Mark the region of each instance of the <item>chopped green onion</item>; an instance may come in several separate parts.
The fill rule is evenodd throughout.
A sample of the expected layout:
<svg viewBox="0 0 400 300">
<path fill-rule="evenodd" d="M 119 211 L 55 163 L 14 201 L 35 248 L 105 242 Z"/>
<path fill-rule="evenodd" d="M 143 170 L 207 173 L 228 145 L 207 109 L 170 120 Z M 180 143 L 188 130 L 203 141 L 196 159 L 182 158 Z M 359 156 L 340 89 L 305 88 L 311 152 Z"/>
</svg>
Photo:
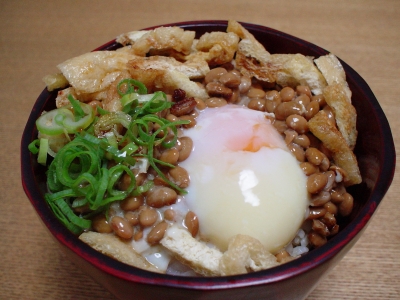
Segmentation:
<svg viewBox="0 0 400 300">
<path fill-rule="evenodd" d="M 172 103 L 167 101 L 166 93 L 160 92 L 159 91 L 154 93 L 153 97 L 143 105 L 142 109 L 142 113 L 150 114 L 154 114 L 163 110 L 171 107 Z"/>
<path fill-rule="evenodd" d="M 121 80 L 117 86 L 117 91 L 118 93 L 121 97 L 127 94 L 133 93 L 136 92 L 139 94 L 147 94 L 147 90 L 146 86 L 142 83 L 134 79 L 123 79 L 125 80 Z M 125 91 L 121 90 L 121 86 L 125 86 Z"/>
<path fill-rule="evenodd" d="M 28 146 L 28 150 L 33 154 L 38 154 L 39 150 L 40 141 L 39 139 L 35 139 L 35 140 L 31 142 Z"/>
<path fill-rule="evenodd" d="M 79 196 L 85 196 L 88 201 L 94 197 L 97 191 L 98 179 L 90 173 L 84 172 L 72 183 L 71 187 L 78 197 Z"/>
<path fill-rule="evenodd" d="M 40 140 L 40 144 L 39 149 L 38 158 L 37 160 L 39 164 L 46 165 L 48 149 L 49 148 L 49 144 L 48 139 L 41 138 Z"/>
<path fill-rule="evenodd" d="M 171 122 L 158 116 L 159 113 L 171 107 L 172 103 L 168 101 L 165 93 L 159 91 L 148 95 L 146 85 L 133 79 L 124 79 L 117 84 L 117 91 L 121 97 L 122 111 L 110 112 L 98 107 L 97 110 L 100 116 L 96 117 L 94 111 L 90 105 L 81 102 L 68 94 L 71 105 L 50 111 L 38 118 L 36 124 L 42 138 L 34 141 L 29 145 L 29 150 L 34 154 L 38 154 L 38 161 L 45 165 L 49 146 L 49 140 L 58 135 L 64 134 L 68 138 L 67 143 L 56 153 L 48 168 L 47 175 L 47 185 L 50 192 L 45 197 L 48 204 L 56 216 L 68 229 L 77 234 L 91 227 L 90 218 L 104 210 L 107 215 L 109 207 L 112 202 L 125 199 L 129 195 L 139 195 L 146 192 L 155 184 L 149 180 L 140 186 L 136 186 L 135 173 L 146 173 L 150 166 L 170 185 L 182 194 L 187 192 L 168 179 L 159 168 L 164 167 L 173 168 L 174 166 L 154 158 L 154 148 L 160 145 L 166 149 L 173 147 L 178 139 L 178 126 L 189 123 L 189 121 L 183 121 Z M 127 189 L 121 190 L 118 185 L 123 176 L 130 176 L 130 183 Z M 89 212 L 79 214 L 73 210 L 83 206 L 88 207 Z M 113 166 L 109 168 L 109 160 L 114 160 Z"/>
<path fill-rule="evenodd" d="M 122 199 L 127 197 L 132 191 L 134 188 L 136 184 L 135 176 L 131 170 L 127 167 L 119 164 L 109 169 L 109 174 L 110 172 L 107 189 L 109 195 L 114 196 L 123 196 L 123 198 Z M 124 173 L 128 175 L 130 178 L 130 183 L 126 191 L 123 191 L 115 189 L 115 186 L 118 181 Z"/>
<path fill-rule="evenodd" d="M 154 182 L 149 180 L 150 181 L 146 181 L 143 185 L 137 187 L 131 194 L 133 196 L 138 196 L 148 191 L 154 186 Z"/>
<path fill-rule="evenodd" d="M 66 129 L 68 133 L 73 133 L 79 131 L 88 127 L 93 121 L 95 117 L 95 114 L 93 109 L 90 105 L 83 103 L 79 103 L 78 107 L 80 107 L 83 114 L 85 115 L 81 116 L 80 112 L 79 115 L 75 115 L 75 118 L 71 117 L 66 117 L 63 123 L 64 128 Z"/>
<path fill-rule="evenodd" d="M 56 135 L 64 133 L 68 133 L 71 134 L 86 128 L 92 123 L 95 117 L 94 111 L 90 105 L 83 103 L 76 103 L 77 107 L 79 107 L 78 111 L 83 112 L 84 116 L 78 117 L 74 115 L 72 111 L 65 107 L 58 108 L 50 111 L 40 116 L 36 122 L 36 126 L 41 133 L 48 135 Z M 79 112 L 79 116 L 82 114 Z M 76 112 L 76 109 L 73 110 Z"/>
<path fill-rule="evenodd" d="M 80 105 L 79 101 L 75 99 L 74 98 L 70 93 L 67 97 L 71 104 L 74 110 L 75 114 L 75 121 L 78 121 L 85 116 L 85 113 Z"/>
<path fill-rule="evenodd" d="M 99 106 L 97 107 L 97 111 L 100 115 L 104 115 L 110 113 L 110 112 L 104 109 Z"/>
<path fill-rule="evenodd" d="M 77 216 L 73 211 L 69 205 L 62 199 L 56 199 L 54 203 L 58 206 L 61 211 L 68 219 L 71 223 L 83 229 L 89 229 L 91 226 L 91 222 L 90 220 L 86 220 Z"/>
<path fill-rule="evenodd" d="M 107 132 L 106 134 L 105 132 L 105 136 L 109 145 L 116 148 L 118 147 L 118 143 L 115 135 L 111 132 Z"/>
<path fill-rule="evenodd" d="M 36 125 L 39 131 L 45 134 L 50 135 L 56 135 L 60 134 L 64 132 L 64 130 L 63 126 L 58 123 L 60 122 L 56 122 L 56 118 L 59 114 L 61 115 L 67 110 L 63 108 L 59 108 L 61 109 L 56 109 L 45 113 L 40 116 L 36 122 Z"/>
<path fill-rule="evenodd" d="M 124 151 L 118 150 L 118 148 L 111 145 L 104 139 L 100 142 L 100 147 L 106 151 L 110 154 L 112 159 L 115 161 L 119 163 L 124 162 L 128 164 L 133 166 L 136 164 L 136 160 L 132 157 L 128 155 L 127 155 L 126 151 Z"/>
<path fill-rule="evenodd" d="M 86 198 L 84 197 L 80 198 L 75 198 L 72 203 L 72 208 L 74 208 L 81 207 L 87 204 L 88 202 Z"/>
<path fill-rule="evenodd" d="M 98 182 L 97 189 L 97 193 L 94 198 L 92 202 L 91 200 L 90 207 L 92 210 L 96 210 L 106 204 L 108 204 L 104 202 L 104 196 L 107 189 L 109 174 L 109 172 L 107 168 L 102 168 L 100 174 L 101 175 Z"/>
<path fill-rule="evenodd" d="M 53 202 L 58 199 L 67 198 L 76 196 L 76 193 L 71 189 L 66 189 L 55 193 L 49 194 L 48 195 L 48 200 Z"/>
<path fill-rule="evenodd" d="M 111 112 L 107 114 L 100 116 L 100 117 L 97 122 L 94 126 L 94 132 L 96 136 L 101 136 L 106 132 L 110 131 L 114 129 L 115 125 L 119 124 L 123 126 L 125 128 L 129 128 L 130 124 L 132 120 L 132 117 L 126 113 L 124 112 L 120 111 L 118 112 Z"/>
<path fill-rule="evenodd" d="M 130 143 L 128 144 L 124 147 L 123 147 L 121 151 L 122 153 L 126 153 L 127 156 L 131 155 L 137 151 L 139 147 L 135 144 L 134 143 Z"/>
<path fill-rule="evenodd" d="M 151 145 L 151 147 L 149 147 L 148 155 L 149 161 L 150 164 L 160 177 L 170 185 L 177 190 L 182 194 L 186 194 L 187 192 L 168 179 L 161 171 L 156 165 L 155 162 L 156 162 L 153 156 L 153 148 L 156 136 L 166 128 L 174 124 L 182 124 L 180 123 L 184 121 L 178 121 L 174 122 L 171 122 L 161 127 L 152 135 L 152 139 L 150 140 L 149 145 Z"/>
<path fill-rule="evenodd" d="M 124 107 L 136 100 L 138 100 L 139 94 L 137 93 L 131 93 L 129 94 L 125 94 L 120 100 L 123 107 Z"/>
<path fill-rule="evenodd" d="M 48 204 L 60 222 L 65 226 L 72 232 L 75 234 L 80 234 L 83 230 L 82 228 L 69 221 L 68 216 L 64 213 L 68 210 L 64 209 L 60 209 L 60 207 L 54 202 L 48 200 L 48 195 L 50 194 L 45 194 L 45 199 Z M 63 201 L 61 198 L 61 202 Z M 61 206 L 63 206 L 62 203 Z"/>
</svg>

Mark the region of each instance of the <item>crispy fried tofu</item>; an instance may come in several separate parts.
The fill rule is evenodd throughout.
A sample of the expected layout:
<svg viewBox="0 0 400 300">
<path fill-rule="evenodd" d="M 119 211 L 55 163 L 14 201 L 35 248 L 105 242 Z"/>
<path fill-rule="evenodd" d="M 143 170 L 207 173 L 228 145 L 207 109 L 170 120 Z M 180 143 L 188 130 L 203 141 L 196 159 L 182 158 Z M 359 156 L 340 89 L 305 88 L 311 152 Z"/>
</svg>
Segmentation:
<svg viewBox="0 0 400 300">
<path fill-rule="evenodd" d="M 301 54 L 290 54 L 286 55 L 282 54 L 276 55 L 271 55 L 271 61 L 275 68 L 278 68 L 276 72 L 276 81 L 279 85 L 284 86 L 289 86 L 294 87 L 297 85 L 306 85 L 310 87 L 310 89 L 314 95 L 322 94 L 323 89 L 327 86 L 325 79 L 321 73 L 316 67 L 311 59 Z"/>
<path fill-rule="evenodd" d="M 113 234 L 108 234 L 93 232 L 83 232 L 79 237 L 80 241 L 81 240 L 96 250 L 104 254 L 120 261 L 129 265 L 139 268 L 150 271 L 160 273 L 160 270 L 148 262 L 142 255 L 138 253 L 133 249 L 131 245 L 123 241 Z"/>
<path fill-rule="evenodd" d="M 360 173 L 356 157 L 339 131 L 329 120 L 327 114 L 321 110 L 314 117 L 310 119 L 308 123 L 310 131 L 320 140 L 327 149 L 331 151 L 334 163 L 347 172 L 347 177 L 344 178 L 345 185 L 348 186 L 361 183 L 362 179 Z"/>
<path fill-rule="evenodd" d="M 158 90 L 162 90 L 168 94 L 172 94 L 175 89 L 183 89 L 189 97 L 193 97 L 197 98 L 204 99 L 208 98 L 208 95 L 204 87 L 199 86 L 196 82 L 190 80 L 188 76 L 181 72 L 176 70 L 170 69 L 158 68 L 156 64 L 151 66 L 146 69 L 142 69 L 142 65 L 137 65 L 134 60 L 128 63 L 128 69 L 131 77 L 140 81 L 145 84 L 149 91 L 150 92 Z"/>
<path fill-rule="evenodd" d="M 244 39 L 250 40 L 253 45 L 253 47 L 256 51 L 261 53 L 265 51 L 265 52 L 267 52 L 262 55 L 267 55 L 270 53 L 269 52 L 265 50 L 264 46 L 246 29 L 238 22 L 234 20 L 229 20 L 228 23 L 227 30 L 228 34 L 230 32 L 234 33 L 238 36 L 243 40 Z"/>
<path fill-rule="evenodd" d="M 250 236 L 238 234 L 231 239 L 228 246 L 228 250 L 223 255 L 220 261 L 221 275 L 229 275 L 244 274 L 250 271 L 258 271 L 270 268 L 279 265 L 275 256 L 268 251 L 262 244 L 260 241 Z"/>
<path fill-rule="evenodd" d="M 106 100 L 108 91 L 106 90 L 88 94 L 84 93 L 79 93 L 72 87 L 68 87 L 64 89 L 59 91 L 58 91 L 56 99 L 56 107 L 59 108 L 63 106 L 70 105 L 71 105 L 70 101 L 68 99 L 68 95 L 71 95 L 70 94 L 76 99 L 82 102 L 89 102 L 94 100 L 101 101 Z"/>
<path fill-rule="evenodd" d="M 163 238 L 160 242 L 163 246 L 172 252 L 176 259 L 189 266 L 197 273 L 207 276 L 217 276 L 221 275 L 219 264 L 222 254 L 218 249 L 212 248 L 192 237 L 192 235 L 185 229 L 174 226 L 168 228 Z"/>
<path fill-rule="evenodd" d="M 47 87 L 48 91 L 52 91 L 56 89 L 65 88 L 69 85 L 68 81 L 67 80 L 62 73 L 58 73 L 54 74 L 46 75 L 43 79 Z"/>
<path fill-rule="evenodd" d="M 353 150 L 355 146 L 357 137 L 357 133 L 356 124 L 357 114 L 356 110 L 352 104 L 348 100 L 346 92 L 346 88 L 343 84 L 339 83 L 335 83 L 326 87 L 323 92 L 323 94 L 327 103 L 332 109 L 333 113 L 334 113 L 337 126 L 343 137 L 346 141 L 349 147 Z"/>
<path fill-rule="evenodd" d="M 351 102 L 351 98 L 352 94 L 350 88 L 349 90 L 348 84 L 346 80 L 346 75 L 342 65 L 336 56 L 330 53 L 330 54 L 314 59 L 314 62 L 325 78 L 328 84 L 329 85 L 338 84 L 342 85 L 347 97 L 347 101 Z"/>
<path fill-rule="evenodd" d="M 106 111 L 113 112 L 121 111 L 122 109 L 122 104 L 120 100 L 121 96 L 119 94 L 117 90 L 118 85 L 121 80 L 130 78 L 130 73 L 126 70 L 122 71 L 121 72 L 121 73 L 105 92 L 105 96 L 102 100 L 102 108 L 106 110 Z"/>
<path fill-rule="evenodd" d="M 239 43 L 235 61 L 237 67 L 243 75 L 247 75 L 251 78 L 254 77 L 259 80 L 265 82 L 272 83 L 276 81 L 275 74 L 274 76 L 275 70 L 271 69 L 270 62 L 270 55 L 263 47 L 261 48 L 250 39 L 242 39 Z"/>
<path fill-rule="evenodd" d="M 239 43 L 236 55 L 236 66 L 240 71 L 241 73 L 250 77 L 254 77 L 261 81 L 268 82 L 275 82 L 275 77 L 270 67 L 270 54 L 261 43 L 258 42 L 252 34 L 239 23 L 236 21 L 230 20 L 228 23 L 227 32 L 233 32 L 242 39 Z"/>
<path fill-rule="evenodd" d="M 56 107 L 59 108 L 71 104 L 69 100 L 68 99 L 68 95 L 72 94 L 71 95 L 75 98 L 76 98 L 76 93 L 73 87 L 68 87 L 64 89 L 59 91 L 58 91 L 56 99 Z"/>
<path fill-rule="evenodd" d="M 122 34 L 116 37 L 116 41 L 124 46 L 131 45 L 135 43 L 138 40 L 144 35 L 148 33 L 148 31 L 146 30 L 141 30 L 137 31 L 133 31 L 125 33 Z"/>
<path fill-rule="evenodd" d="M 160 70 L 173 70 L 178 71 L 186 76 L 191 79 L 197 79 L 204 78 L 205 76 L 210 70 L 209 66 L 205 60 L 200 60 L 196 61 L 194 60 L 190 60 L 184 63 L 178 61 L 172 57 L 156 56 L 151 56 L 149 57 L 137 57 L 133 59 L 129 62 L 129 67 L 139 68 L 145 70 L 153 69 Z"/>
<path fill-rule="evenodd" d="M 273 83 L 274 82 L 284 87 L 289 86 L 294 87 L 300 84 L 309 86 L 314 95 L 321 94 L 323 89 L 327 84 L 325 79 L 321 73 L 314 64 L 311 59 L 301 54 L 271 54 L 265 49 L 263 45 L 256 40 L 252 34 L 248 31 L 239 23 L 235 21 L 229 21 L 227 31 L 236 33 L 242 39 L 239 43 L 238 49 L 236 55 L 236 66 L 240 69 L 241 73 L 250 77 L 254 77 L 261 81 Z"/>
<path fill-rule="evenodd" d="M 75 90 L 77 94 L 88 94 L 102 91 L 109 87 L 112 82 L 120 75 L 122 71 L 127 69 L 127 62 L 136 56 L 124 49 L 119 51 L 97 51 L 86 53 L 77 57 L 71 58 L 57 66 L 69 83 Z"/>
<path fill-rule="evenodd" d="M 224 32 L 212 32 L 210 33 L 206 33 L 202 35 L 196 44 L 196 50 L 197 50 L 203 53 L 206 51 L 207 55 L 203 55 L 203 57 L 207 62 L 211 66 L 220 65 L 231 62 L 233 59 L 236 51 L 238 47 L 239 37 L 235 33 L 231 32 L 226 33 Z"/>
<path fill-rule="evenodd" d="M 210 276 L 219 276 L 243 274 L 253 271 L 263 270 L 278 265 L 276 257 L 272 254 L 255 238 L 245 235 L 237 235 L 232 238 L 229 243 L 228 250 L 223 253 L 192 237 L 190 233 L 185 229 L 174 226 L 168 229 L 164 237 L 161 241 L 162 245 L 172 252 L 176 259 L 189 266 L 199 274 Z"/>
<path fill-rule="evenodd" d="M 188 55 L 191 51 L 192 44 L 195 37 L 195 32 L 193 31 L 185 30 L 179 27 L 173 26 L 175 27 L 160 27 L 153 30 L 145 31 L 135 31 L 118 36 L 116 41 L 124 45 L 132 44 L 131 50 L 135 55 L 144 56 L 152 50 L 167 52 L 171 50 L 175 51 L 184 55 Z"/>
</svg>

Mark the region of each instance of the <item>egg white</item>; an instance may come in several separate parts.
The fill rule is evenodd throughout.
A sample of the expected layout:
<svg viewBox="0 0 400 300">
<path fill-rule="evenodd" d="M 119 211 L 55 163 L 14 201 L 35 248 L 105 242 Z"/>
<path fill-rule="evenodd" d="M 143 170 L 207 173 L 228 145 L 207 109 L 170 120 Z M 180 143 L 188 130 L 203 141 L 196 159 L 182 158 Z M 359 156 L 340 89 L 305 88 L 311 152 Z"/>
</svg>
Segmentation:
<svg viewBox="0 0 400 300">
<path fill-rule="evenodd" d="M 265 117 L 264 113 L 233 105 L 229 105 L 219 108 L 208 108 L 201 112 L 197 119 L 197 125 L 184 133 L 193 140 L 195 146 L 189 158 L 180 164 L 190 173 L 190 182 L 185 199 L 189 208 L 196 213 L 199 219 L 201 236 L 221 249 L 226 250 L 230 238 L 237 234 L 246 234 L 258 239 L 273 253 L 279 250 L 292 240 L 304 220 L 305 212 L 308 205 L 308 197 L 306 187 L 306 178 L 297 161 L 287 148 L 284 140 Z"/>
</svg>

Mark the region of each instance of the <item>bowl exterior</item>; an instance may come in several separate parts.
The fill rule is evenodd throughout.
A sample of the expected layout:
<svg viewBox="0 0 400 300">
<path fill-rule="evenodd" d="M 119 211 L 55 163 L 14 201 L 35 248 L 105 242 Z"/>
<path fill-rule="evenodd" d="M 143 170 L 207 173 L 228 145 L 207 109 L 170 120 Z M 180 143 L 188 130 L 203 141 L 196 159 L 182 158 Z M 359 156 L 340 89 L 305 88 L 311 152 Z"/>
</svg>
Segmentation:
<svg viewBox="0 0 400 300">
<path fill-rule="evenodd" d="M 274 280 L 270 282 L 255 284 L 251 284 L 241 287 L 230 287 L 235 285 L 235 279 L 231 279 L 227 284 L 226 288 L 213 288 L 212 284 L 205 289 L 191 288 L 190 286 L 180 287 L 164 285 L 158 285 L 156 279 L 154 284 L 142 283 L 127 279 L 124 275 L 121 279 L 118 274 L 101 270 L 69 248 L 60 244 L 62 252 L 81 270 L 90 276 L 101 285 L 107 289 L 120 300 L 147 300 L 151 299 L 182 300 L 194 299 L 209 300 L 234 299 L 253 300 L 267 299 L 274 300 L 298 300 L 305 299 L 319 283 L 337 264 L 358 240 L 359 234 L 332 258 L 325 261 L 306 271 L 288 278 Z"/>
<path fill-rule="evenodd" d="M 318 283 L 342 258 L 357 241 L 390 185 L 394 176 L 395 164 L 395 153 L 393 140 L 387 120 L 374 95 L 366 83 L 350 66 L 343 62 L 348 82 L 353 93 L 353 103 L 357 111 L 357 128 L 359 132 L 357 145 L 355 150 L 363 177 L 363 183 L 350 189 L 355 201 L 354 211 L 350 217 L 341 220 L 343 225 L 341 231 L 325 245 L 296 260 L 268 270 L 244 275 L 213 278 L 201 278 L 179 277 L 152 273 L 125 265 L 99 253 L 82 242 L 70 232 L 56 219 L 43 199 L 45 188 L 45 169 L 36 163 L 36 159 L 27 149 L 28 144 L 37 137 L 35 122 L 43 110 L 49 110 L 55 107 L 54 99 L 57 93 L 44 90 L 35 103 L 23 134 L 21 145 L 21 171 L 24 190 L 43 223 L 60 246 L 63 252 L 78 266 L 120 299 L 216 299 L 304 299 Z M 266 27 L 242 23 L 271 53 L 299 53 L 315 57 L 327 54 L 326 50 L 300 39 Z M 205 32 L 226 30 L 227 21 L 197 21 L 163 25 L 167 26 L 174 25 L 196 32 L 197 38 Z M 95 50 L 113 50 L 121 46 L 112 41 Z"/>
</svg>

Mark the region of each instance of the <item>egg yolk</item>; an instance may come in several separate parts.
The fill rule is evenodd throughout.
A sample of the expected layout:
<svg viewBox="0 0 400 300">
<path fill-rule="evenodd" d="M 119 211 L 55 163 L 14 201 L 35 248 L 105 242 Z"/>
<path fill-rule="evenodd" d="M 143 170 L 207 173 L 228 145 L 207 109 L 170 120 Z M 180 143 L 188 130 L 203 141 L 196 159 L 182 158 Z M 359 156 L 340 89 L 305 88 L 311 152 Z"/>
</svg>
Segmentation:
<svg viewBox="0 0 400 300">
<path fill-rule="evenodd" d="M 201 237 L 219 247 L 222 251 L 226 250 L 231 237 L 237 234 L 246 234 L 258 239 L 273 253 L 279 250 L 291 241 L 302 224 L 308 204 L 308 196 L 306 188 L 306 178 L 297 161 L 288 149 L 282 137 L 265 117 L 264 113 L 235 105 L 229 105 L 219 108 L 208 108 L 201 112 L 197 119 L 197 125 L 184 133 L 193 140 L 195 146 L 189 158 L 179 164 L 189 172 L 191 183 L 187 189 L 188 193 L 185 198 L 190 209 L 198 215 Z"/>
</svg>

